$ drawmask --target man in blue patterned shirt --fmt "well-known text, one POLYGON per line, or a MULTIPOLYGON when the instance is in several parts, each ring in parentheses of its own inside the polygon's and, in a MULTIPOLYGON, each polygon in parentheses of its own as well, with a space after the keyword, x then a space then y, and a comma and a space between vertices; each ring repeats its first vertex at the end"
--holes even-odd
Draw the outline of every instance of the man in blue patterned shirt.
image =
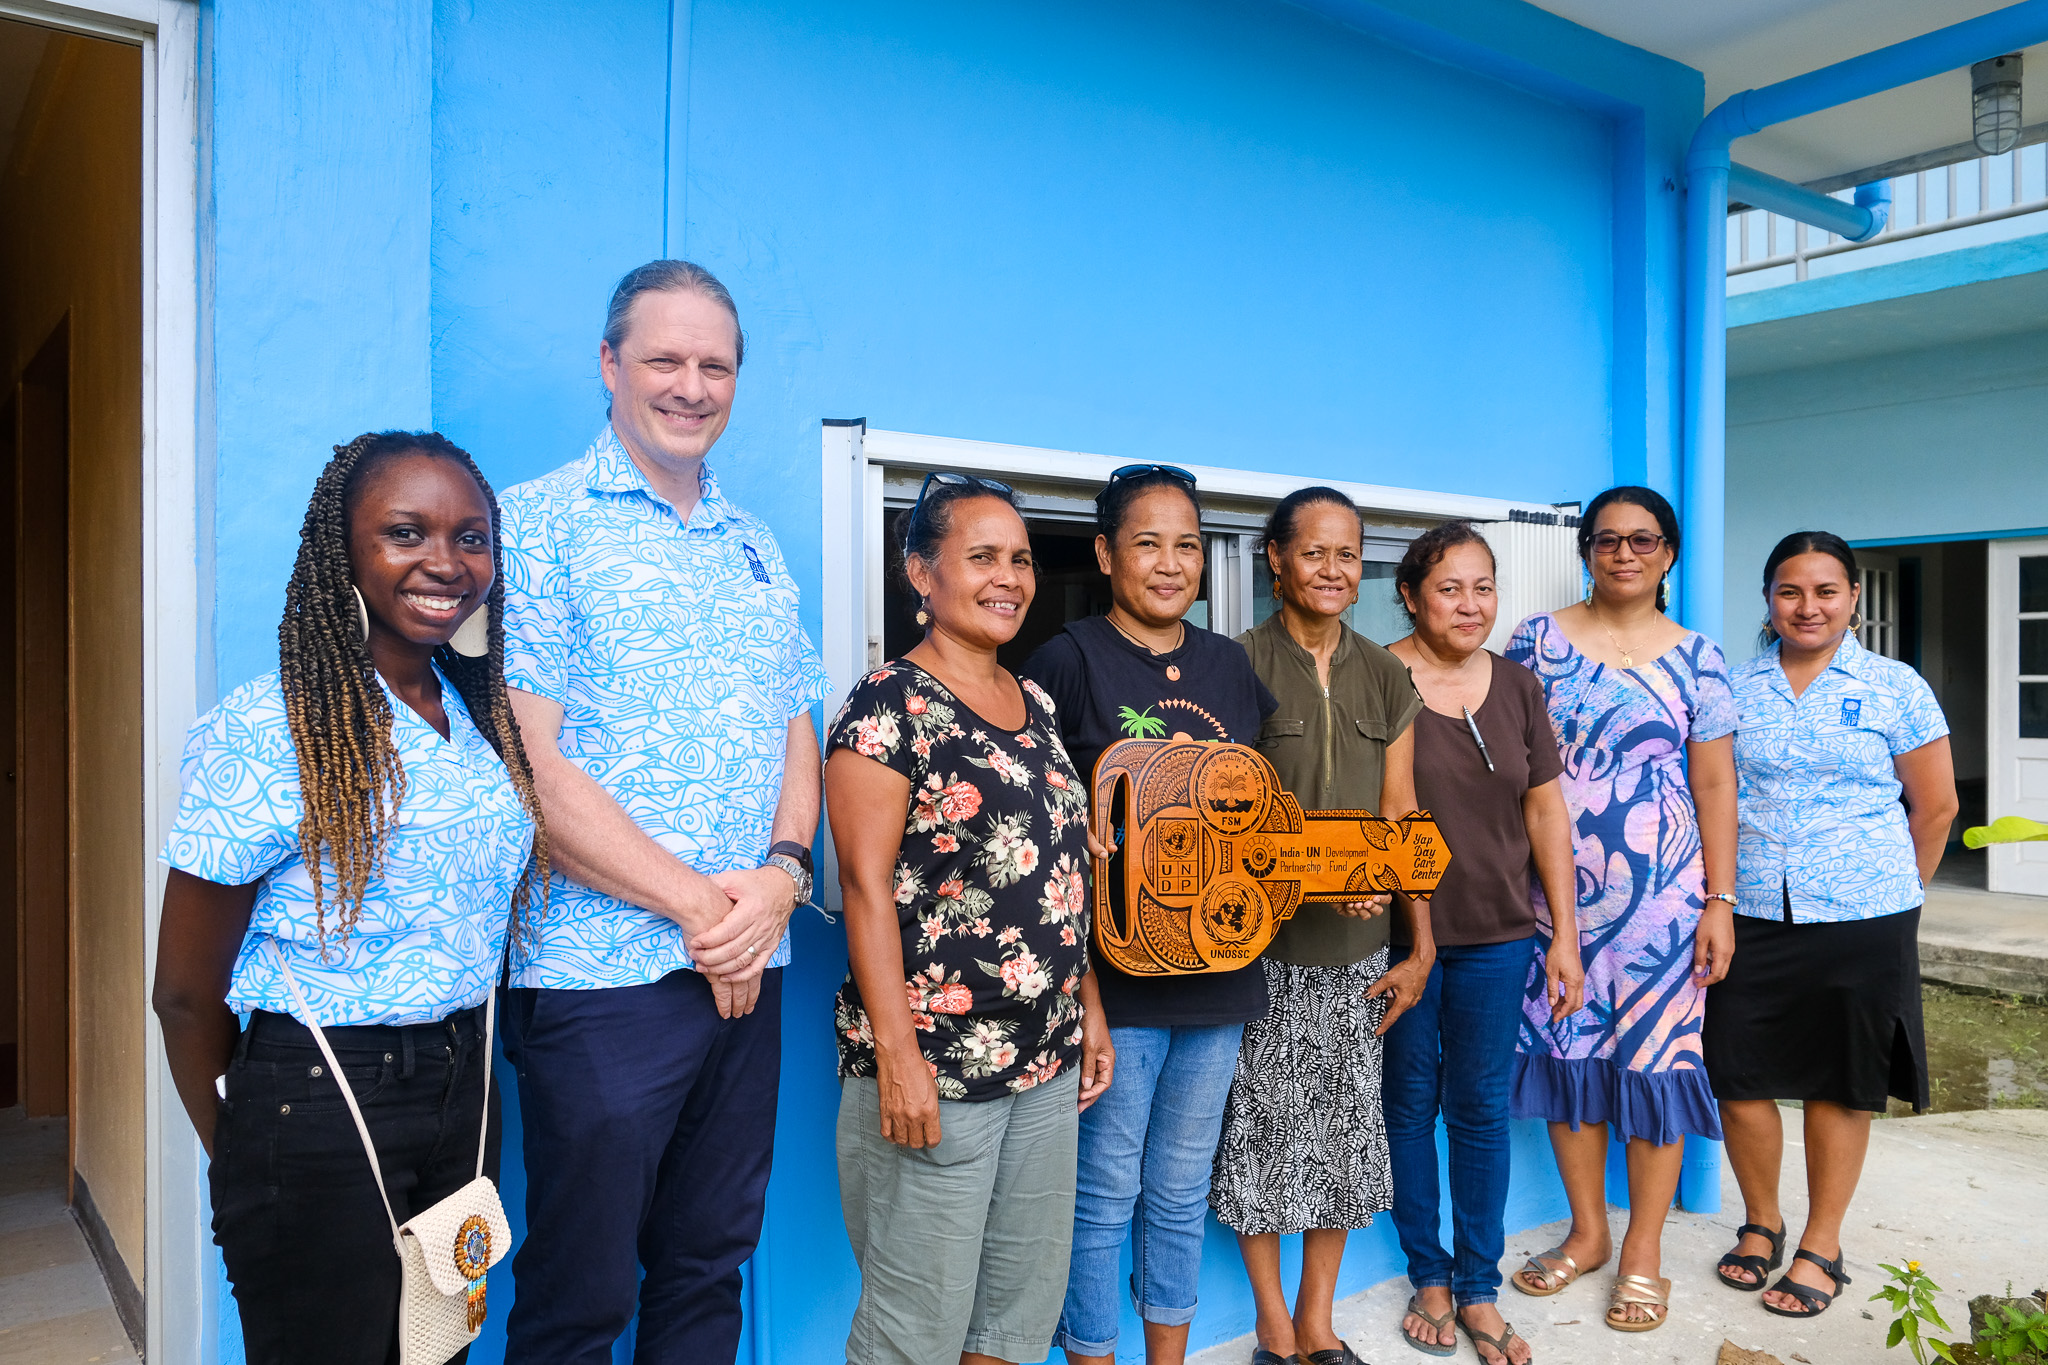
POLYGON ((819 820, 821 761, 810 709, 828 690, 820 659, 796 620, 797 594, 769 528, 725 499, 704 459, 728 421, 744 345, 733 300, 716 278, 688 262, 657 261, 630 272, 614 292, 598 357, 612 400, 609 423, 583 457, 503 496, 507 679, 549 828, 554 870, 550 907, 515 946, 505 1024, 506 1052, 518 1070, 528 1190, 528 1234, 517 1256, 507 1359, 513 1365, 599 1365, 639 1310, 636 1359, 643 1362, 732 1361, 740 1334, 740 1266, 757 1244, 772 1151, 780 1053, 780 969, 788 960, 787 920, 810 893, 809 843, 819 820))

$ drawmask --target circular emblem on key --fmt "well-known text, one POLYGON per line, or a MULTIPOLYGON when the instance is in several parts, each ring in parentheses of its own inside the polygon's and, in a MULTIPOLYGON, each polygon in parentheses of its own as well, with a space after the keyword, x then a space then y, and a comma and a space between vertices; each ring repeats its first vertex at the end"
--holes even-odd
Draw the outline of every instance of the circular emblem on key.
POLYGON ((1272 797, 1259 759, 1250 751, 1234 746, 1220 746, 1211 749, 1198 760, 1191 777, 1192 800, 1202 821, 1224 836, 1236 836, 1256 829, 1264 822, 1272 797))
POLYGON ((1265 897, 1256 885, 1240 877, 1226 876, 1209 883, 1202 896, 1199 910, 1202 928, 1212 943, 1221 946, 1240 945, 1253 938, 1262 926, 1266 912, 1265 897))

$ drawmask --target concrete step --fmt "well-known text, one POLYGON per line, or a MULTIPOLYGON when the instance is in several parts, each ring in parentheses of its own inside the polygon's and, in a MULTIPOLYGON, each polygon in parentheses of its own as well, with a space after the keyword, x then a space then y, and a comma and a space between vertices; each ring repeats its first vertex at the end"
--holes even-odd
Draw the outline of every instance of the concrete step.
POLYGON ((1928 894, 1921 921, 1919 947, 1923 978, 1931 981, 2048 1001, 2048 897, 2002 894, 1937 884, 1928 894))

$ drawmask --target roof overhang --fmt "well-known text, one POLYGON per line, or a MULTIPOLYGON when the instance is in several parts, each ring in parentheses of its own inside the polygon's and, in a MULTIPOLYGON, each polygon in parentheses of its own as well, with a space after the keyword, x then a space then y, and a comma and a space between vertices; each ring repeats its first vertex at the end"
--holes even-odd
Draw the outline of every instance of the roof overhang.
MULTIPOLYGON (((1732 94, 1799 75, 1850 57, 2006 7, 2011 0, 1715 0, 1687 5, 1668 0, 1534 0, 1538 7, 1596 32, 1693 67, 1705 77, 1705 108, 1711 109, 1732 94)), ((1790 181, 1833 188, 1856 182, 1859 173, 1971 143, 1971 87, 1965 68, 1793 120, 1739 140, 1733 150, 1738 162, 1790 181)), ((2023 118, 2030 125, 2048 120, 2048 44, 2028 50, 2022 100, 2023 118)))

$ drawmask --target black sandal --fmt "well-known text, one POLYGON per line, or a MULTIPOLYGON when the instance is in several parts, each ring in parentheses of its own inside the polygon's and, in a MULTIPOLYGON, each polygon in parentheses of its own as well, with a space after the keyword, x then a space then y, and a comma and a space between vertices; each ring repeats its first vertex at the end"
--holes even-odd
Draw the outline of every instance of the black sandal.
POLYGON ((1733 1249, 1721 1258, 1717 1266, 1717 1277, 1730 1288, 1745 1292, 1758 1292, 1764 1289, 1768 1274, 1782 1263, 1786 1230, 1782 1227, 1774 1232, 1760 1225, 1745 1222, 1737 1231, 1739 1248, 1741 1237, 1752 1234, 1766 1238, 1772 1247, 1768 1259, 1759 1255, 1740 1255, 1733 1249), (1749 1282, 1737 1281, 1722 1273, 1722 1269, 1737 1269, 1749 1271, 1755 1278, 1749 1282))
POLYGON ((1794 1252, 1794 1260, 1803 1259, 1816 1265, 1836 1283, 1835 1293, 1824 1292, 1790 1280, 1789 1275, 1781 1277, 1770 1289, 1792 1296, 1805 1306, 1804 1311, 1785 1310, 1767 1302, 1763 1305, 1770 1313, 1791 1318, 1808 1318, 1820 1315, 1851 1280, 1843 1268, 1841 1253, 1833 1261, 1802 1248, 1794 1252))

